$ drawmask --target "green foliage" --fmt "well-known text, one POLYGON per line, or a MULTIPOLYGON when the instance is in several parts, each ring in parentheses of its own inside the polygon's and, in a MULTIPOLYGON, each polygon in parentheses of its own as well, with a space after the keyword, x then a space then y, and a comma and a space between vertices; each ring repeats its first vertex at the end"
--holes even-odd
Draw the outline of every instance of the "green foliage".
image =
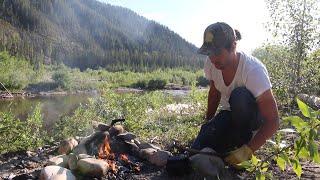
POLYGON ((203 71, 190 71, 183 69, 168 69, 145 72, 133 72, 129 71, 111 72, 102 69, 98 70, 87 69, 86 71, 82 72, 76 68, 72 69, 62 64, 48 66, 40 65, 37 71, 34 71, 32 66, 26 60, 17 58, 9 55, 6 51, 0 53, 0 64, 2 68, 0 70, 0 81, 9 89, 24 89, 40 91, 52 90, 59 87, 65 90, 90 90, 102 87, 108 87, 112 88, 119 87, 130 87, 154 90, 158 89, 162 89, 169 83, 185 86, 191 86, 193 82, 197 81, 197 79, 203 81, 203 71))
POLYGON ((92 126, 92 122, 93 120, 97 120, 99 121, 98 117, 96 116, 94 112, 82 105, 75 111, 73 116, 70 116, 62 117, 55 125, 53 133, 54 139, 59 140, 65 139, 70 137, 81 136, 86 136, 92 133, 93 131, 92 126))
POLYGON ((56 83, 58 86, 64 89, 70 89, 71 85, 71 80, 70 76, 71 76, 66 68, 63 67, 65 66, 61 66, 61 69, 56 70, 52 76, 52 78, 56 83))
POLYGON ((320 156, 318 150, 318 145, 320 121, 319 119, 320 111, 315 111, 308 107, 305 103, 298 99, 296 99, 299 108, 303 116, 290 116, 283 119, 283 121, 293 126, 297 130, 289 129, 285 129, 279 130, 276 136, 275 141, 270 141, 273 145, 269 151, 273 153, 263 160, 259 160, 254 155, 251 160, 243 163, 240 165, 248 171, 255 174, 257 179, 265 179, 266 171, 271 164, 272 159, 276 162, 277 166, 283 171, 287 169, 290 165, 299 179, 303 172, 301 164, 301 160, 309 160, 319 164, 320 162, 320 156), (292 142, 283 135, 283 133, 294 133, 296 136, 292 142))
POLYGON ((0 113, 0 141, 2 142, 0 146, 0 154, 12 151, 25 150, 32 150, 38 147, 43 146, 45 141, 47 138, 46 134, 43 132, 42 123, 42 118, 40 105, 37 105, 34 110, 32 114, 29 115, 26 121, 21 121, 18 119, 14 118, 12 114, 8 113, 0 113))
MULTIPOLYGON (((311 67, 315 72, 319 72, 319 62, 313 61, 317 64, 310 63, 313 65, 309 65, 310 59, 310 52, 313 52, 319 48, 318 38, 320 34, 318 30, 320 25, 319 20, 320 13, 318 3, 319 5, 319 0, 267 0, 266 3, 271 16, 271 20, 268 27, 269 31, 273 32, 274 37, 278 38, 278 42, 281 46, 286 48, 289 53, 283 57, 278 61, 289 60, 284 62, 283 67, 285 67, 288 74, 286 81, 289 81, 290 87, 292 91, 291 99, 301 92, 302 89, 306 90, 309 88, 300 88, 306 86, 312 87, 309 83, 310 72, 305 73, 302 71, 309 71, 306 66, 311 67), (309 76, 307 78, 303 76, 309 76)), ((317 84, 315 85, 319 86, 319 79, 317 79, 317 84)))
POLYGON ((164 87, 165 87, 167 83, 166 80, 160 79, 151 79, 148 83, 148 84, 147 88, 151 90, 160 89, 164 89, 164 87))
POLYGON ((210 81, 206 78, 204 76, 201 76, 197 77, 197 78, 196 82, 197 80, 197 84, 195 85, 199 86, 206 87, 210 84, 210 81))
POLYGON ((306 58, 301 65, 301 70, 299 80, 301 84, 298 86, 296 86, 290 81, 292 74, 290 70, 287 69, 291 67, 292 60, 290 56, 291 51, 283 46, 267 45, 257 49, 252 53, 265 64, 268 70, 271 80, 273 87, 273 91, 276 97, 278 104, 280 108, 286 108, 286 106, 290 105, 295 92, 310 94, 319 94, 320 90, 320 63, 319 59, 320 55, 320 50, 315 51, 309 55, 306 58))
POLYGON ((24 88, 31 82, 32 82, 35 72, 33 71, 33 67, 31 66, 29 62, 24 59, 14 57, 9 55, 8 52, 4 51, 0 53, 0 82, 1 82, 9 89, 15 89, 20 90, 24 88))
POLYGON ((138 80, 138 82, 132 84, 131 87, 145 89, 151 90, 155 90, 164 89, 167 83, 168 82, 164 79, 152 79, 148 81, 146 80, 138 80))
POLYGON ((61 119, 56 125, 54 132, 55 134, 59 135, 58 139, 79 135, 86 135, 92 131, 91 121, 93 120, 110 124, 111 120, 119 118, 126 118, 124 125, 126 129, 138 135, 140 139, 145 140, 156 137, 160 142, 165 144, 175 139, 185 143, 191 141, 196 135, 199 129, 198 126, 201 124, 204 107, 207 104, 203 102, 204 96, 208 93, 200 92, 195 92, 190 96, 184 100, 183 105, 179 105, 172 97, 162 92, 154 91, 141 94, 132 94, 128 93, 122 94, 118 94, 109 89, 104 89, 101 97, 91 100, 88 106, 77 109, 73 116, 61 119))
POLYGON ((136 88, 147 89, 148 83, 146 80, 140 80, 137 82, 132 84, 131 86, 134 88, 136 88))

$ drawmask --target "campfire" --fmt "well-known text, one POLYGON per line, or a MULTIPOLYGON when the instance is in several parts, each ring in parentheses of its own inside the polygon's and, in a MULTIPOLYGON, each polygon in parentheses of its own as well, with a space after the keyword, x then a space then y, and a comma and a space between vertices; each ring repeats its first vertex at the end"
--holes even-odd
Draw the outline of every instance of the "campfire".
MULTIPOLYGON (((125 131, 122 125, 97 123, 94 127, 95 131, 89 136, 81 138, 72 138, 66 139, 60 143, 58 147, 52 148, 51 152, 57 152, 61 155, 47 158, 44 160, 36 160, 43 163, 31 174, 17 174, 16 178, 25 179, 38 179, 42 180, 57 179, 68 179, 68 180, 83 179, 150 179, 145 176, 158 176, 159 174, 164 178, 168 178, 168 176, 191 176, 190 180, 194 174, 190 174, 195 169, 202 174, 212 176, 220 173, 224 166, 223 161, 218 157, 214 156, 215 153, 205 149, 191 153, 190 149, 184 148, 174 144, 176 154, 174 157, 170 152, 162 150, 153 144, 145 142, 141 142, 133 133, 125 131)), ((34 163, 28 162, 26 165, 29 169, 31 166, 35 167, 34 163)), ((10 175, 7 179, 11 179, 15 176, 10 175)), ((196 172, 195 177, 201 177, 196 172)))
POLYGON ((60 143, 60 146, 58 151, 60 155, 49 159, 48 166, 41 171, 40 179, 49 179, 55 177, 65 176, 77 178, 87 178, 91 178, 93 177, 111 179, 127 179, 127 176, 140 173, 143 164, 148 163, 159 167, 163 166, 167 163, 167 159, 171 156, 170 152, 161 150, 160 148, 152 144, 139 141, 133 133, 125 131, 121 125, 115 125, 115 123, 108 125, 101 123, 97 123, 94 133, 87 137, 82 138, 79 142, 72 138, 67 139, 60 143))
POLYGON ((120 167, 116 165, 117 160, 125 167, 131 170, 135 173, 141 172, 140 171, 140 167, 138 163, 134 163, 131 161, 129 159, 128 155, 120 153, 118 154, 113 153, 110 147, 109 138, 110 137, 105 137, 105 138, 102 144, 99 146, 98 159, 102 159, 106 161, 108 163, 110 171, 113 173, 117 173, 119 168, 120 167))

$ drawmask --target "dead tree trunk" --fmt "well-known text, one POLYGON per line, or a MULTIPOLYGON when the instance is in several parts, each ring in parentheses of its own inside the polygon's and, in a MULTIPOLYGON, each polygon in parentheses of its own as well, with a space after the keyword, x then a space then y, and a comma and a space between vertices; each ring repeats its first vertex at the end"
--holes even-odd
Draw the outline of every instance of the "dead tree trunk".
POLYGON ((1 86, 6 90, 10 98, 14 97, 13 96, 9 90, 7 89, 6 88, 0 81, 1 86))

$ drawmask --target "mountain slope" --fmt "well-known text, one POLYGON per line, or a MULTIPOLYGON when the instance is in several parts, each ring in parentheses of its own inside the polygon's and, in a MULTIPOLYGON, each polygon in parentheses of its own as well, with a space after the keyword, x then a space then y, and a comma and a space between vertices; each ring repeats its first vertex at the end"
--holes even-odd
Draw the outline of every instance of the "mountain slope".
POLYGON ((196 54, 197 48, 166 27, 140 16, 128 9, 101 3, 93 0, 0 0, 0 49, 7 49, 12 54, 22 55, 28 58, 35 64, 39 64, 44 61, 54 63, 58 63, 62 62, 72 67, 77 67, 81 69, 91 68, 95 69, 101 67, 110 70, 121 70, 125 69, 138 70, 142 70, 171 67, 184 67, 193 69, 202 67, 202 57, 196 54))

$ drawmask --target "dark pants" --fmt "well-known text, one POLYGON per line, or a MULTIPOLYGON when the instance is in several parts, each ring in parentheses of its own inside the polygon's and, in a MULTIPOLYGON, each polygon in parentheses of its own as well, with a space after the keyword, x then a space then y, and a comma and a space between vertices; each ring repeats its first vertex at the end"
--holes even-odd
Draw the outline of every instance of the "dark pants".
POLYGON ((217 152, 223 154, 243 145, 249 142, 252 136, 252 131, 257 130, 261 126, 262 122, 261 116, 258 112, 258 108, 254 97, 250 91, 244 87, 240 87, 233 90, 230 96, 229 101, 231 111, 223 110, 218 113, 214 118, 202 126, 200 131, 192 146, 193 149, 201 149, 205 147, 209 147, 213 149, 217 152))

